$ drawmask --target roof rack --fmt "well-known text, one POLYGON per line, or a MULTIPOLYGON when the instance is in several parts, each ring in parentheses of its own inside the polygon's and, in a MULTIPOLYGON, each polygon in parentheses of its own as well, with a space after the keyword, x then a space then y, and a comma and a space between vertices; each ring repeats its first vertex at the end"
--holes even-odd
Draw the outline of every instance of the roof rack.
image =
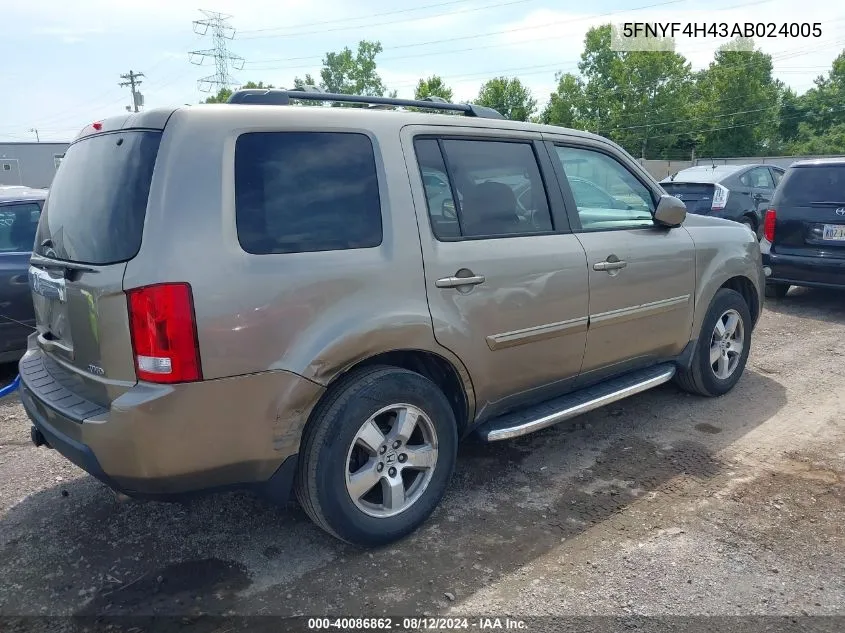
POLYGON ((308 91, 297 89, 288 90, 280 89, 244 89, 234 92, 227 101, 232 104, 281 105, 289 105, 291 100, 357 103, 381 106, 394 106, 415 107, 427 109, 460 112, 466 116, 495 119, 506 119, 503 115, 496 110, 483 106, 472 104, 457 104, 448 102, 441 98, 432 96, 422 100, 414 100, 385 97, 328 93, 312 89, 308 91))

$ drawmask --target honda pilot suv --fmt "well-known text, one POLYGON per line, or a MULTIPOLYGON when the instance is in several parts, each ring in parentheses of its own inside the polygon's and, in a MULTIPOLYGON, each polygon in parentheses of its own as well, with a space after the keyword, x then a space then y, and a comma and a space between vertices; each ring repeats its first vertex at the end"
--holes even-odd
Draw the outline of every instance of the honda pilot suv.
POLYGON ((129 496, 167 500, 200 491, 249 487, 283 503, 291 490, 316 524, 347 542, 368 546, 396 540, 419 526, 440 502, 452 474, 459 440, 472 434, 486 443, 525 435, 670 380, 701 396, 719 396, 734 387, 744 370, 765 284, 758 241, 748 228, 724 219, 691 215, 615 143, 588 133, 503 119, 497 112, 472 105, 275 90, 237 91, 227 104, 152 110, 97 122, 82 131, 67 151, 41 215, 29 275, 38 325, 20 362, 21 394, 36 445, 48 445, 112 488, 129 496), (355 107, 293 107, 294 100, 347 102, 355 107))

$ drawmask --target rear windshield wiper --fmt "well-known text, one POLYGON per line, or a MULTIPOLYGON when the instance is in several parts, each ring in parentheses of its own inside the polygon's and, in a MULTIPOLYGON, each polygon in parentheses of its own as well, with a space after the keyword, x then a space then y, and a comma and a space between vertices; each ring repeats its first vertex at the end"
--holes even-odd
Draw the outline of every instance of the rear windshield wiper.
POLYGON ((845 206, 845 201, 817 201, 812 203, 811 201, 810 206, 845 206))
POLYGON ((74 262, 54 259, 33 253, 30 259, 30 264, 43 269, 51 268, 52 269, 62 269, 67 273, 68 271, 89 272, 99 272, 87 264, 82 264, 74 262))

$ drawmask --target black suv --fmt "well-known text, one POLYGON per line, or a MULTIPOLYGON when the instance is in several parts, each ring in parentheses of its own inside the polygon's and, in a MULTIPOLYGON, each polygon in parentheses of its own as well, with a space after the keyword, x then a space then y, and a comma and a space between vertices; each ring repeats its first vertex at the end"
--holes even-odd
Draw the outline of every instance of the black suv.
POLYGON ((776 191, 764 222, 764 236, 761 247, 767 280, 767 295, 777 297, 785 297, 791 285, 812 287, 845 288, 845 158, 797 161, 790 167, 776 191))
POLYGON ((760 164, 738 165, 700 165, 682 170, 659 183, 666 192, 684 201, 689 213, 716 216, 746 224, 759 236, 763 221, 763 215, 785 170, 777 166, 760 164))

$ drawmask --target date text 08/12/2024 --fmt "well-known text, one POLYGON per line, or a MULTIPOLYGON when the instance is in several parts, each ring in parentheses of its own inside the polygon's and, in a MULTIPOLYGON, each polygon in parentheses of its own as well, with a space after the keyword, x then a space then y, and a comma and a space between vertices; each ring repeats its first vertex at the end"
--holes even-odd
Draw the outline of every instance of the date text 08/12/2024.
POLYGON ((377 618, 364 618, 360 617, 342 618, 308 618, 308 630, 384 630, 429 631, 466 630, 527 630, 527 623, 523 620, 506 617, 415 617, 395 618, 391 617, 377 618))
POLYGON ((726 38, 742 37, 747 38, 817 38, 822 36, 821 23, 794 23, 750 22, 739 23, 713 22, 690 23, 676 22, 627 22, 622 24, 622 37, 629 38, 701 37, 726 38))

